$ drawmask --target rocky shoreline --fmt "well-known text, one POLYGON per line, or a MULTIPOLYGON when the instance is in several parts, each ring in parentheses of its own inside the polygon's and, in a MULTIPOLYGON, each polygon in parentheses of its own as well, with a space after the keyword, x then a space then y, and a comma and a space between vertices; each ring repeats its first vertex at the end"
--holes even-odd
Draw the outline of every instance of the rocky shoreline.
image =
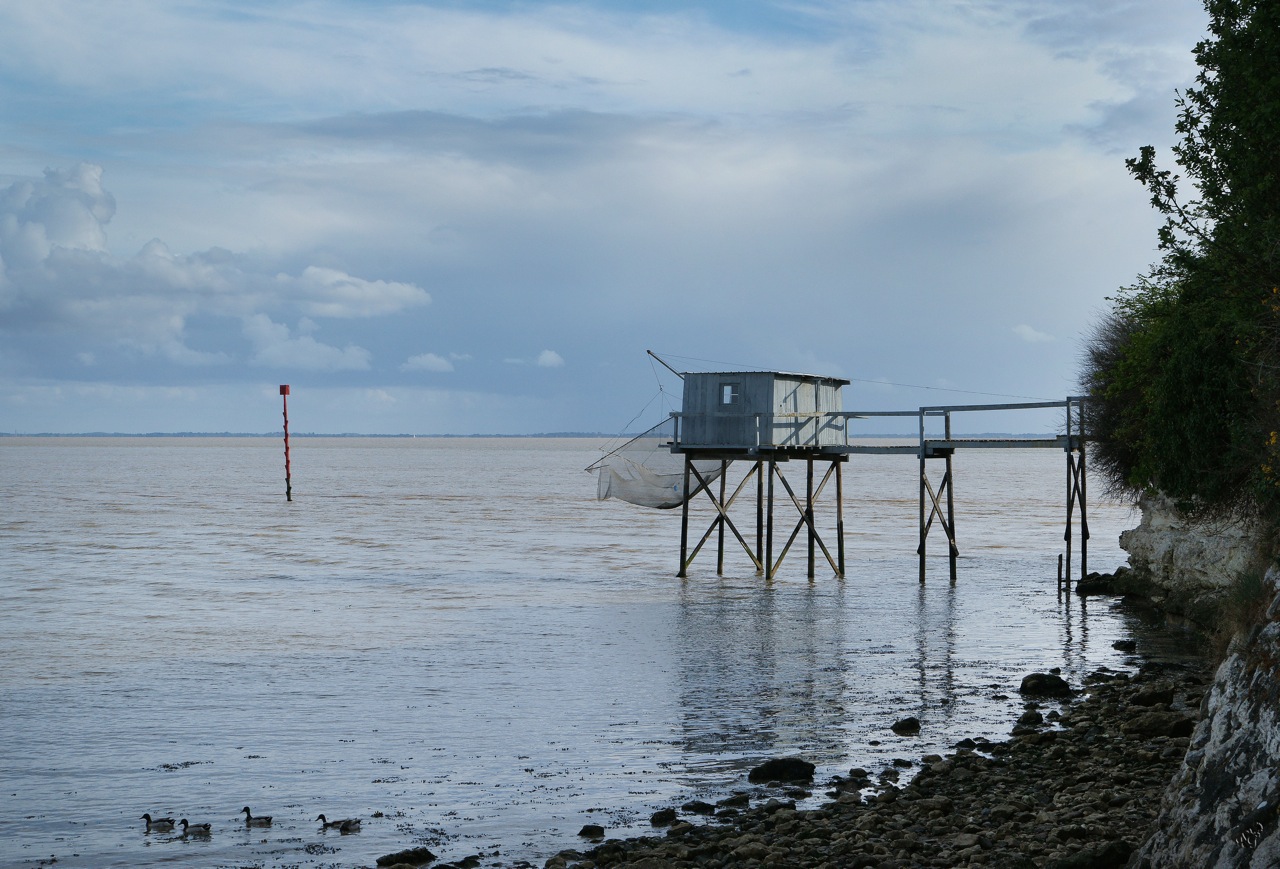
POLYGON ((546 869, 775 866, 808 867, 1044 867, 1051 869, 1122 867, 1153 831, 1163 794, 1182 761, 1212 675, 1208 662, 1150 662, 1133 675, 1104 670, 1094 672, 1064 700, 1027 697, 1027 709, 1005 742, 962 740, 951 755, 898 760, 878 774, 859 769, 820 785, 831 801, 818 808, 796 810, 797 782, 774 781, 711 805, 695 802, 657 812, 652 822, 664 832, 639 838, 607 840, 587 848, 565 850, 545 861, 546 869))

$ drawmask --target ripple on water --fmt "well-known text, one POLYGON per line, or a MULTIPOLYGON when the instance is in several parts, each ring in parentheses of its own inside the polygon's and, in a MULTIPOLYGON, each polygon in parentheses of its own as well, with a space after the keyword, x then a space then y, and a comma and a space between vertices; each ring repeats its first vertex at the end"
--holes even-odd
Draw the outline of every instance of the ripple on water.
MULTIPOLYGON (((1053 587, 1061 535, 1060 465, 1021 452, 966 461, 959 584, 946 584, 946 559, 932 560, 929 584, 917 583, 912 462, 862 467, 846 508, 850 577, 804 579, 804 559, 793 552, 772 585, 752 575, 730 539, 728 576, 714 576, 714 553, 703 552, 684 582, 674 577, 679 515, 595 502, 592 479, 581 474, 596 445, 577 441, 464 444, 451 441, 303 443, 291 506, 276 494, 278 443, 243 441, 112 443, 0 449, 0 477, 14 484, 14 511, 33 520, 1 526, 0 570, 25 579, 0 617, 3 806, 0 865, 30 865, 55 853, 63 867, 172 863, 361 866, 386 853, 423 843, 445 858, 483 851, 533 860, 575 843, 577 828, 594 819, 616 830, 644 830, 653 809, 742 789, 749 768, 768 756, 801 753, 818 764, 818 781, 858 765, 877 772, 897 758, 945 751, 962 736, 1002 737, 1021 708, 1015 688, 1026 671, 1059 667, 1073 683, 1094 667, 1132 668, 1134 660, 1110 647, 1135 629, 1135 617, 1107 604, 1058 599, 1053 587), (207 820, 215 827, 208 840, 144 834, 141 813, 207 820), (312 820, 321 814, 365 817, 359 835, 323 834, 312 820), (909 713, 923 721, 919 737, 898 737, 888 728, 909 713), (276 816, 271 828, 246 830, 239 808, 276 816), (55 472, 70 460, 87 472, 73 487, 55 472)), ((1090 505, 1094 564, 1110 568, 1124 557, 1104 544, 1129 522, 1127 510, 1090 505)))

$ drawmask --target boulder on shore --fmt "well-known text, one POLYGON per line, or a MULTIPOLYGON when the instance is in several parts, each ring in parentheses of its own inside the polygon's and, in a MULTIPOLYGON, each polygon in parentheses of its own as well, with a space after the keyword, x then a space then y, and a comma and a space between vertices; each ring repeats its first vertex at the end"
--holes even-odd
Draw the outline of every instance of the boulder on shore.
POLYGON ((815 765, 800 758, 791 757, 772 759, 752 769, 749 774, 748 781, 754 783, 774 781, 799 782, 811 781, 816 769, 815 765))
POLYGON ((653 813, 650 818, 650 824, 655 827, 670 826, 676 822, 678 815, 675 809, 671 808, 664 808, 653 813))
POLYGON ((921 728, 921 722, 916 716, 909 716, 894 723, 891 728, 894 733, 901 736, 910 736, 919 735, 921 728))
POLYGON ((419 847, 404 850, 377 858, 375 863, 379 867, 390 867, 398 865, 404 865, 419 866, 434 861, 437 857, 425 847, 419 847))
POLYGON ((1022 680, 1019 690, 1022 694, 1032 696, 1059 697, 1069 697, 1072 693, 1070 686, 1066 681, 1059 676, 1047 673, 1031 673, 1022 680))

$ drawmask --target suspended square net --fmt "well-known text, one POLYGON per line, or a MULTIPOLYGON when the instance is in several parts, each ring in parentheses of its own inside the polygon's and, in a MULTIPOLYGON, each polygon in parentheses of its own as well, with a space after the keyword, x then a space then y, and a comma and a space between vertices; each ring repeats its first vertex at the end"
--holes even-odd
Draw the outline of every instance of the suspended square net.
MULTIPOLYGON (((597 474, 597 499, 614 498, 645 507, 668 509, 682 505, 686 499, 684 488, 684 456, 672 453, 670 448, 675 432, 675 420, 669 418, 607 453, 585 470, 597 474)), ((691 462, 708 484, 720 475, 722 466, 720 460, 696 460, 691 462)), ((691 475, 690 482, 696 493, 697 481, 691 475)))

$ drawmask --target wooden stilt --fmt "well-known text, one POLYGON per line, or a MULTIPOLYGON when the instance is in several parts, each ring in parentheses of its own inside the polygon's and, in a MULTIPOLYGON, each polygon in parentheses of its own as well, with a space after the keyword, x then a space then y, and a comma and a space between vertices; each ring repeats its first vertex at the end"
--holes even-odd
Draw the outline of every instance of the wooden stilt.
POLYGON ((834 461, 836 477, 836 514, 837 518, 836 525, 838 556, 838 574, 840 578, 844 578, 846 569, 844 535, 843 510, 842 461, 838 459, 834 461))
POLYGON ((689 505, 691 498, 689 489, 691 465, 692 459, 686 454, 684 463, 682 491, 684 495, 682 506, 681 541, 680 550, 680 567, 677 576, 681 578, 686 578, 688 535, 689 505))
POLYGON ((1086 507, 1086 500, 1087 486, 1085 442, 1082 436, 1079 445, 1079 460, 1078 464, 1079 482, 1079 495, 1081 526, 1081 579, 1085 578, 1087 574, 1087 548, 1090 535, 1088 525, 1086 507))
POLYGON ((1066 513, 1066 525, 1064 533, 1065 551, 1065 575, 1068 592, 1070 587, 1073 535, 1073 513, 1075 494, 1075 469, 1074 456, 1070 447, 1070 438, 1068 438, 1067 457, 1067 490, 1066 513))
MULTIPOLYGON (((957 577, 958 548, 956 544, 956 537, 954 519, 954 498, 953 451, 948 450, 945 460, 946 465, 945 482, 947 501, 947 514, 946 525, 949 547, 949 559, 950 585, 955 585, 957 577)), ((946 412, 945 417, 945 438, 949 442, 952 437, 950 412, 946 412)))
POLYGON ((718 526, 718 542, 717 575, 723 576, 724 568, 725 518, 724 514, 726 490, 728 462, 722 459, 721 464, 719 495, 719 501, 720 513, 717 517, 716 522, 718 526))
MULTIPOLYGON (((756 558, 758 563, 767 564, 764 548, 764 510, 765 486, 763 462, 758 460, 755 464, 755 469, 757 486, 756 515, 756 558)), ((765 573, 768 568, 758 568, 757 573, 765 573)))
POLYGON ((775 570, 780 566, 802 529, 807 531, 810 543, 821 550, 833 572, 838 572, 838 565, 817 531, 810 505, 816 501, 833 475, 836 467, 834 463, 804 502, 795 494, 785 476, 780 470, 776 472, 777 479, 781 482, 799 517, 784 546, 773 565, 775 570))
POLYGON ((924 586, 926 579, 927 543, 928 525, 926 519, 926 491, 928 486, 927 475, 925 436, 925 418, 922 410, 919 417, 919 541, 918 546, 919 568, 919 583, 924 586))
POLYGON ((730 517, 729 510, 750 481, 750 471, 738 485, 731 496, 725 499, 724 494, 725 487, 723 482, 729 462, 725 461, 722 467, 721 477, 722 481, 721 494, 719 499, 713 494, 708 480, 704 478, 695 466, 689 463, 689 471, 698 484, 694 492, 705 492, 716 510, 716 516, 709 525, 701 538, 691 551, 682 556, 683 565, 686 570, 712 536, 718 531, 722 534, 727 527, 759 571, 761 563, 730 517))
POLYGON ((808 578, 812 581, 815 577, 815 540, 816 536, 814 524, 814 514, 813 503, 814 499, 813 472, 813 459, 809 458, 806 463, 807 467, 806 500, 804 516, 807 529, 807 552, 808 578))
POLYGON ((774 479, 776 471, 776 463, 771 457, 768 462, 768 484, 766 539, 765 580, 772 580, 774 576, 773 547, 774 513, 774 479))

